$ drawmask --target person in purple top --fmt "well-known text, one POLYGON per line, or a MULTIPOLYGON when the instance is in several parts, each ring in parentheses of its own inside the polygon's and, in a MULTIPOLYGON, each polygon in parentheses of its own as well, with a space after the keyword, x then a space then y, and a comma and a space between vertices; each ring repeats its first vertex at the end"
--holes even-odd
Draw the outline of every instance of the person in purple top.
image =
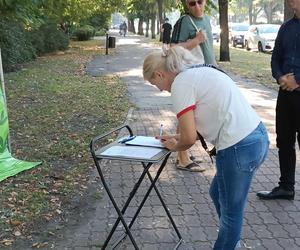
POLYGON ((261 199, 284 199, 293 200, 295 195, 294 187, 295 183, 296 153, 295 148, 296 136, 300 147, 300 60, 300 0, 287 0, 288 5, 294 10, 294 17, 289 20, 282 25, 279 31, 276 39, 271 61, 272 75, 277 81, 279 85, 279 89, 276 110, 276 124, 277 144, 279 156, 280 174, 279 185, 271 191, 261 191, 256 194, 261 199))

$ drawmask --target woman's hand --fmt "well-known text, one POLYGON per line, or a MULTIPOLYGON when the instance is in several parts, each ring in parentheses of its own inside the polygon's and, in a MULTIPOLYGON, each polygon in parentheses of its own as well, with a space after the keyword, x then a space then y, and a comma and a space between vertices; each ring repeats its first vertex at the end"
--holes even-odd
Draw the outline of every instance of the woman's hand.
POLYGON ((160 140, 162 141, 166 141, 166 140, 174 138, 174 139, 178 140, 180 136, 179 134, 169 134, 171 135, 167 135, 155 136, 155 138, 160 140))
POLYGON ((176 147, 177 143, 180 136, 179 134, 174 134, 176 135, 168 135, 156 136, 155 138, 160 140, 164 147, 168 148, 171 151, 176 151, 174 150, 176 147))
POLYGON ((169 138, 171 139, 163 140, 162 141, 163 146, 170 150, 170 151, 174 151, 172 152, 178 151, 176 150, 178 141, 174 138, 169 138))
POLYGON ((178 120, 179 120, 179 134, 171 135, 167 135, 157 136, 154 138, 159 139, 160 139, 163 145, 171 151, 175 152, 176 151, 182 151, 186 150, 192 146, 196 142, 197 138, 197 134, 195 125, 194 112, 193 110, 189 110, 180 116, 178 120))

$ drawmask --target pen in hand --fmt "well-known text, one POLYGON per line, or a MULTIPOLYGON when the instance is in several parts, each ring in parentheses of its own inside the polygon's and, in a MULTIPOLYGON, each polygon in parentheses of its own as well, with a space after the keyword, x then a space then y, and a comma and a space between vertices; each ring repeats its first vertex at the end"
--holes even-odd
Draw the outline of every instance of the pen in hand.
MULTIPOLYGON (((160 131, 159 136, 161 137, 163 134, 163 124, 161 124, 160 127, 160 131)), ((161 142, 165 141, 165 139, 160 138, 161 142)))
POLYGON ((161 124, 160 127, 160 131, 159 136, 162 136, 163 134, 163 124, 161 124))

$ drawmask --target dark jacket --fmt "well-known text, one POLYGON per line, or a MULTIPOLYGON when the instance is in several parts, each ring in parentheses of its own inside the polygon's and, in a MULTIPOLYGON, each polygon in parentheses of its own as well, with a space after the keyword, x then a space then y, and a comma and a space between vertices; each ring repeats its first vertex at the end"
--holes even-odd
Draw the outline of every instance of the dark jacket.
POLYGON ((272 76, 277 80, 282 76, 288 73, 294 73, 296 82, 300 85, 300 19, 294 17, 283 24, 280 28, 276 39, 271 61, 272 72, 272 76))

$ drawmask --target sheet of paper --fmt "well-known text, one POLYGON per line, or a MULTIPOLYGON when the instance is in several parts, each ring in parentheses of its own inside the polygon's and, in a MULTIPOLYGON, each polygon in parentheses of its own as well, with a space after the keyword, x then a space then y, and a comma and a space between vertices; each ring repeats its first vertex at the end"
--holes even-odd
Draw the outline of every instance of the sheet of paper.
POLYGON ((129 141, 125 142, 126 145, 133 145, 142 146, 153 147, 164 148, 164 147, 160 141, 161 140, 155 139, 155 137, 140 136, 136 136, 134 139, 129 141))
POLYGON ((99 155, 105 156, 124 157, 131 158, 146 159, 150 159, 160 152, 161 152, 161 149, 157 148, 134 146, 112 146, 104 151, 99 155))

